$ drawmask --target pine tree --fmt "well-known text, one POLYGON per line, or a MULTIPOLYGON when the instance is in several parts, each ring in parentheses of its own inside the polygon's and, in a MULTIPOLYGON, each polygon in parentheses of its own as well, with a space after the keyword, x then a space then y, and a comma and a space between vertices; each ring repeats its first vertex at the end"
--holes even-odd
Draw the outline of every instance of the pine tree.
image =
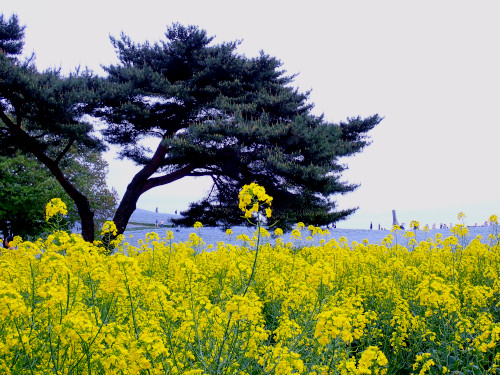
POLYGON ((338 159, 360 152, 369 142, 366 133, 382 120, 377 114, 364 119, 355 117, 339 124, 332 124, 312 114, 312 104, 308 102, 309 92, 301 93, 292 86, 294 76, 286 74, 279 60, 263 53, 253 59, 237 54, 238 41, 215 44, 205 31, 193 26, 175 24, 166 31, 166 40, 159 43, 136 44, 123 34, 120 39, 111 38, 120 62, 106 68, 108 75, 100 88, 101 102, 93 113, 108 123, 104 133, 107 141, 121 147, 120 156, 132 160, 142 167, 130 183, 114 217, 119 233, 123 232, 140 196, 150 189, 189 176, 211 176, 214 186, 208 196, 183 213, 185 223, 201 220, 211 224, 222 223, 228 225, 239 223, 243 220, 237 211, 237 193, 243 184, 256 182, 264 186, 270 195, 274 196, 274 217, 283 225, 300 220, 316 224, 327 224, 344 218, 355 209, 337 211, 332 196, 352 191, 357 186, 340 181, 340 175, 346 167, 338 159), (156 139, 156 149, 150 151, 141 141, 156 139))

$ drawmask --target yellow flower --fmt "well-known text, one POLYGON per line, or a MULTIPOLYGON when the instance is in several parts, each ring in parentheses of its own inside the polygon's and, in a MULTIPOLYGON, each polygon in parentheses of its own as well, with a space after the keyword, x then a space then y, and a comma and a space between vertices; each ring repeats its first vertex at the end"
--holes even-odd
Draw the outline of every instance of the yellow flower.
POLYGON ((369 374, 374 373, 370 369, 374 367, 376 368, 375 373, 379 373, 377 367, 384 367, 388 365, 388 361, 385 355, 378 347, 374 346, 369 346, 361 355, 361 357, 358 363, 358 373, 369 374))
POLYGON ((451 231, 455 236, 459 237, 463 237, 467 236, 469 231, 467 227, 463 224, 457 224, 451 228, 451 231))
POLYGON ((197 229, 203 227, 202 223, 198 221, 197 220, 194 224, 194 228, 197 229))
POLYGON ((233 234, 233 233, 232 229, 227 229, 225 233, 228 237, 229 236, 233 234))
POLYGON ((46 221, 47 221, 52 217, 60 213, 61 215, 65 215, 68 213, 66 204, 59 198, 53 198, 46 206, 46 221))
POLYGON ((291 234, 292 238, 297 239, 301 238, 301 234, 300 230, 296 229, 295 229, 293 230, 292 230, 291 234))
POLYGON ((278 236, 282 236, 284 232, 283 231, 281 228, 276 228, 274 232, 275 235, 278 236))
POLYGON ((266 215, 266 217, 270 218, 272 213, 271 207, 270 209, 269 207, 265 209, 266 215))
POLYGON ((499 224, 497 215, 493 214, 495 215, 491 215, 489 219, 490 224, 497 224, 497 225, 499 224))
POLYGON ((266 217, 270 217, 272 212, 270 207, 273 198, 266 194, 264 187, 261 186, 255 183, 251 183, 251 184, 243 186, 239 194, 239 209, 243 211, 245 218, 251 218, 253 213, 258 213, 261 207, 265 209, 265 213, 266 217))
POLYGON ((266 229, 261 227, 260 230, 261 231, 256 231, 256 235, 260 234, 263 237, 269 237, 270 235, 270 234, 266 229))
POLYGON ((106 221, 103 225, 101 232, 101 236, 105 235, 106 233, 110 233, 114 235, 118 234, 117 233, 117 229, 115 223, 112 221, 106 221))
POLYGON ((464 218, 466 217, 464 216, 466 216, 464 212, 459 212, 457 218, 458 216, 458 220, 460 220, 464 218))
POLYGON ((248 235, 246 234, 242 234, 238 235, 236 239, 239 240, 245 241, 246 242, 250 241, 250 239, 248 235))
POLYGON ((404 235, 405 238, 413 238, 415 237, 415 233, 411 232, 412 231, 407 231, 404 235))

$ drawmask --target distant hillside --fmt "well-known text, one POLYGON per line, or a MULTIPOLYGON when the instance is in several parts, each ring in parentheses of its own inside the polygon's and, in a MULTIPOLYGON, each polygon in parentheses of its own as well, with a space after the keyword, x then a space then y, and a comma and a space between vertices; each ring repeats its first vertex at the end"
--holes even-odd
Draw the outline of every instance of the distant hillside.
POLYGON ((129 223, 140 224, 154 225, 157 219, 159 224, 163 220, 165 225, 173 223, 171 221, 172 218, 179 218, 182 216, 167 213, 163 213, 150 211, 142 209, 136 209, 130 218, 129 223))

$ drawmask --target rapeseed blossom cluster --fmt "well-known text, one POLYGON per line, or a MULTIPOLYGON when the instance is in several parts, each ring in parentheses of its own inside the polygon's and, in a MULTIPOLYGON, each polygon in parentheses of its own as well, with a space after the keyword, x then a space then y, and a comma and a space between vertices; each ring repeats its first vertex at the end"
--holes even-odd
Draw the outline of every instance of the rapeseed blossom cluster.
POLYGON ((46 217, 46 221, 49 221, 49 219, 58 214, 65 215, 67 215, 68 212, 66 204, 59 198, 53 198, 46 206, 46 212, 45 210, 46 217))
POLYGON ((419 229, 420 225, 419 221, 413 220, 412 222, 411 220, 410 227, 411 229, 415 229, 415 230, 419 229))
POLYGON ((239 208, 243 211, 246 218, 251 218, 253 213, 257 214, 259 212, 260 206, 264 206, 265 216, 270 219, 272 212, 270 207, 272 202, 273 198, 266 193, 265 188, 255 183, 252 183, 248 185, 244 185, 239 194, 239 208))
POLYGON ((101 232, 101 236, 103 236, 107 234, 111 234, 115 236, 117 235, 117 229, 115 223, 112 221, 106 221, 103 225, 101 232))
MULTIPOLYGON (((436 236, 406 247, 389 238, 381 244, 349 243, 347 239, 327 239, 327 231, 310 225, 309 235, 326 237, 320 245, 297 246, 294 242, 259 243, 256 239, 271 234, 259 227, 253 237, 230 243, 219 242, 211 250, 197 234, 185 242, 176 242, 172 230, 161 235, 152 231, 137 247, 118 237, 113 255, 106 255, 101 242, 87 243, 79 235, 58 231, 38 241, 18 241, 15 249, 6 249, 0 257, 0 373, 5 374, 307 374, 496 374, 500 368, 500 246, 491 242, 487 244, 474 239, 463 247, 452 231, 448 237, 436 236)), ((113 233, 113 225, 109 221, 102 233, 113 233)), ((299 233, 307 228, 302 224, 295 227, 299 233)))

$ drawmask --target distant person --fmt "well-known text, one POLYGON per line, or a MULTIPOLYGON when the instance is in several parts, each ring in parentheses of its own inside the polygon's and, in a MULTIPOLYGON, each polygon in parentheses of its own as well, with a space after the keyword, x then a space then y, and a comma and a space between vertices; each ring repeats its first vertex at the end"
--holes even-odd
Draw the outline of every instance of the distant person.
POLYGON ((3 241, 4 248, 9 249, 13 249, 14 247, 13 243, 12 245, 13 240, 13 236, 12 235, 8 235, 3 241))
POLYGON ((158 228, 158 219, 156 219, 155 222, 155 228, 158 228))
POLYGON ((378 230, 381 230, 381 226, 382 225, 378 224, 378 230))
POLYGON ((155 210, 156 212, 157 214, 158 212, 158 208, 157 206, 155 210))
POLYGON ((373 228, 372 222, 370 222, 370 230, 374 229, 373 228))
POLYGON ((160 227, 163 227, 164 223, 163 218, 160 222, 160 227))
POLYGON ((177 210, 175 210, 175 215, 177 215, 177 210))

